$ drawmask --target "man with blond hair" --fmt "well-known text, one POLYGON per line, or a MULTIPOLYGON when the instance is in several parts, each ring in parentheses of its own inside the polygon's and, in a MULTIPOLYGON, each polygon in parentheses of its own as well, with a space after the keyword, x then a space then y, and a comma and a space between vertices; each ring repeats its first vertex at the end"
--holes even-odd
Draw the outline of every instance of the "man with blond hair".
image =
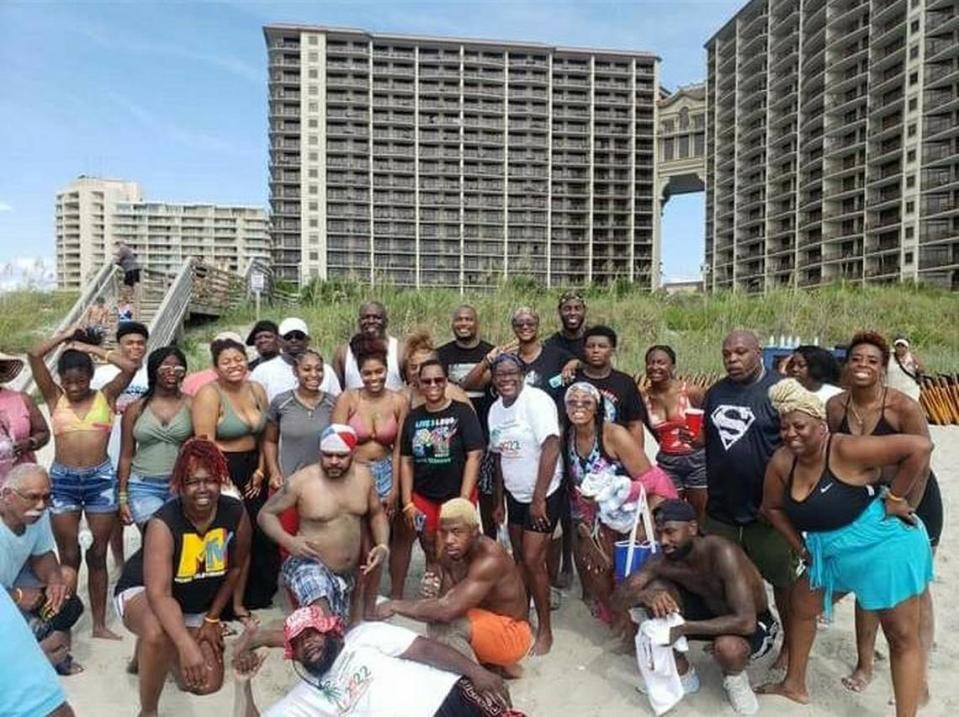
POLYGON ((425 574, 423 584, 424 598, 417 600, 390 600, 377 605, 376 614, 381 619, 399 615, 427 623, 429 636, 454 648, 483 664, 500 668, 507 676, 518 676, 518 663, 527 653, 532 643, 532 631, 527 620, 529 600, 519 568, 511 557, 499 543, 481 534, 476 508, 467 499, 455 498, 444 503, 441 509, 437 541, 439 552, 440 575, 425 574))

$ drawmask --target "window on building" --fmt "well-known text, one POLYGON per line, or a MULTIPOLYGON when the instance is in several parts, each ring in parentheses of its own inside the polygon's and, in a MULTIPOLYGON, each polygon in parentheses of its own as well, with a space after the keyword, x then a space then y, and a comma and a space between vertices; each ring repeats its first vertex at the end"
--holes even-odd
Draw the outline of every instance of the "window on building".
POLYGON ((310 161, 318 161, 318 153, 316 152, 308 152, 308 157, 310 161))
POLYGON ((699 157, 704 156, 704 136, 700 134, 694 135, 694 156, 699 157))
POLYGON ((308 176, 311 178, 317 178, 318 176, 318 170, 314 168, 312 168, 308 170, 308 176))
POLYGON ((906 178, 906 184, 907 188, 911 188, 915 186, 916 180, 916 179, 915 175, 908 175, 906 178))
POLYGON ((689 125, 689 112, 687 108, 681 108, 679 115, 679 129, 688 129, 689 125))
POLYGON ((905 237, 908 238, 913 238, 914 234, 914 228, 912 227, 906 227, 905 232, 905 237))
POLYGON ((309 102, 308 105, 308 111, 313 112, 318 112, 318 103, 316 102, 309 102))
POLYGON ((318 261, 318 252, 312 251, 310 252, 309 253, 309 257, 311 261, 318 261))
POLYGON ((308 93, 311 95, 318 95, 318 87, 315 85, 309 85, 308 89, 308 93))
POLYGON ((317 79, 318 77, 318 71, 315 69, 309 69, 308 72, 308 77, 311 79, 317 79))
POLYGON ((910 23, 910 32, 915 33, 919 32, 920 23, 918 19, 914 20, 910 23))
POLYGON ((318 203, 316 202, 312 202, 312 201, 308 204, 310 212, 311 211, 318 211, 318 203))
POLYGON ((914 72, 909 75, 909 83, 910 85, 914 85, 918 83, 918 72, 914 72))
POLYGON ((904 256, 904 263, 907 264, 912 264, 914 259, 914 257, 913 252, 906 252, 904 256))
POLYGON ((314 195, 318 194, 318 189, 317 185, 309 185, 309 194, 314 195))
POLYGON ((915 162, 916 158, 916 151, 914 150, 909 150, 907 153, 907 162, 915 162))
POLYGON ((674 124, 673 120, 664 120, 663 125, 663 133, 672 133, 674 130, 674 124))
POLYGON ((317 36, 315 35, 312 35, 308 36, 308 43, 311 45, 316 45, 318 41, 317 36))
POLYGON ((319 241, 319 235, 315 233, 310 233, 309 238, 310 244, 314 245, 318 245, 319 241))
POLYGON ((689 136, 681 136, 678 140, 678 155, 680 159, 687 158, 689 157, 689 136))
POLYGON ((914 59, 918 58, 919 54, 919 49, 918 45, 914 45, 910 47, 909 54, 910 59, 914 59))
POLYGON ((668 138, 663 141, 663 159, 667 161, 673 159, 674 145, 674 138, 668 138))
POLYGON ((309 220, 309 226, 312 228, 318 228, 318 221, 316 218, 312 218, 310 219, 309 220))
POLYGON ((917 127, 916 129, 916 124, 910 124, 907 128, 907 135, 908 137, 912 137, 916 135, 917 127))
POLYGON ((693 125, 695 129, 703 129, 705 126, 705 116, 702 114, 698 114, 693 117, 693 125))
POLYGON ((311 62, 317 62, 318 60, 318 53, 316 52, 312 52, 312 51, 308 53, 308 61, 311 62))
POLYGON ((913 201, 907 201, 906 204, 906 210, 905 210, 907 214, 911 214, 914 213, 915 205, 913 201))
POLYGON ((908 100, 908 108, 910 111, 914 111, 917 109, 918 103, 917 98, 914 97, 908 100))

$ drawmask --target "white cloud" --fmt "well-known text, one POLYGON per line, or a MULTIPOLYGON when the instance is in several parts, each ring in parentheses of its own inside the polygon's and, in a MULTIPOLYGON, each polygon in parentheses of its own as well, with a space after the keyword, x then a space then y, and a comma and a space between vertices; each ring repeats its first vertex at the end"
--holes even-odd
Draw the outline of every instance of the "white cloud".
POLYGON ((4 201, 0 201, 0 213, 13 212, 14 210, 12 205, 4 201))

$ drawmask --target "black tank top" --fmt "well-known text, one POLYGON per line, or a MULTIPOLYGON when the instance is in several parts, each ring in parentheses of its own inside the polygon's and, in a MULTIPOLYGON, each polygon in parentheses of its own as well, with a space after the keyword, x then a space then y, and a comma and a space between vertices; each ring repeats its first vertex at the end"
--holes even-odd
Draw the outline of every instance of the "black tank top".
POLYGON ((796 463, 795 457, 785 487, 783 509, 797 531, 821 532, 832 531, 850 524, 855 521, 874 499, 876 494, 873 486, 853 486, 842 481, 831 472, 829 465, 832 436, 830 435, 827 444, 824 470, 817 484, 806 498, 801 501, 794 499, 792 495, 793 480, 796 463))
MULTIPOLYGON (((203 535, 199 534, 183 512, 180 498, 169 501, 153 515, 168 526, 174 541, 172 560, 172 596, 179 604, 184 614, 205 613, 210 607, 216 594, 225 580, 228 570, 234 567, 235 539, 244 509, 243 504, 234 498, 221 495, 213 522, 203 535)), ((143 548, 127 560, 114 592, 118 594, 131 587, 144 585, 143 570, 143 548)))
MULTIPOLYGON (((875 436, 894 435, 900 433, 895 430, 885 417, 885 413, 887 389, 883 388, 881 403, 881 413, 880 418, 873 430, 869 435, 875 436)), ((842 419, 837 432, 852 435, 848 420, 848 413, 851 400, 851 391, 847 397, 844 407, 844 411, 842 419)))

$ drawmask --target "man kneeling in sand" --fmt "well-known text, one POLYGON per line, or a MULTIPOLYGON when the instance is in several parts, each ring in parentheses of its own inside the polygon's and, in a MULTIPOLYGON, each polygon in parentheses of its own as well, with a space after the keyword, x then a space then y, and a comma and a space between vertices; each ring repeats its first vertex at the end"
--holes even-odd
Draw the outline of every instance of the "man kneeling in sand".
MULTIPOLYGON (((748 662, 760 658, 772 649, 778 626, 770 612, 762 579, 757 569, 739 546, 719 536, 699 536, 694 508, 683 500, 664 501, 655 512, 657 537, 662 547, 661 552, 649 558, 640 570, 629 577, 616 591, 613 598, 620 610, 636 606, 644 608, 655 618, 664 618, 678 612, 685 622, 671 628, 667 644, 672 645, 681 637, 712 642, 713 656, 723 671, 725 689, 731 705, 739 714, 756 714, 758 703, 745 670, 748 662)), ((684 691, 688 694, 698 690, 700 681, 683 654, 676 652, 676 663, 684 691)))
POLYGON ((281 580, 301 608, 324 600, 333 614, 348 623, 351 611, 351 599, 360 553, 364 519, 368 519, 375 542, 362 569, 364 576, 388 557, 389 525, 370 473, 365 467, 352 461, 357 438, 353 429, 346 425, 332 424, 321 433, 319 463, 307 466, 291 476, 279 491, 271 496, 259 513, 258 522, 264 532, 290 554, 281 569, 281 580), (284 530, 278 516, 293 506, 299 514, 299 532, 295 537, 284 530))
POLYGON ((484 665, 499 667, 506 676, 519 677, 518 663, 528 652, 532 643, 532 631, 527 621, 529 600, 519 568, 500 544, 481 533, 476 509, 471 502, 462 498, 455 498, 444 503, 441 508, 438 535, 440 577, 430 587, 431 575, 424 576, 424 592, 436 594, 419 600, 392 600, 381 603, 376 609, 377 618, 385 619, 397 614, 427 623, 429 636, 454 648, 484 665))

